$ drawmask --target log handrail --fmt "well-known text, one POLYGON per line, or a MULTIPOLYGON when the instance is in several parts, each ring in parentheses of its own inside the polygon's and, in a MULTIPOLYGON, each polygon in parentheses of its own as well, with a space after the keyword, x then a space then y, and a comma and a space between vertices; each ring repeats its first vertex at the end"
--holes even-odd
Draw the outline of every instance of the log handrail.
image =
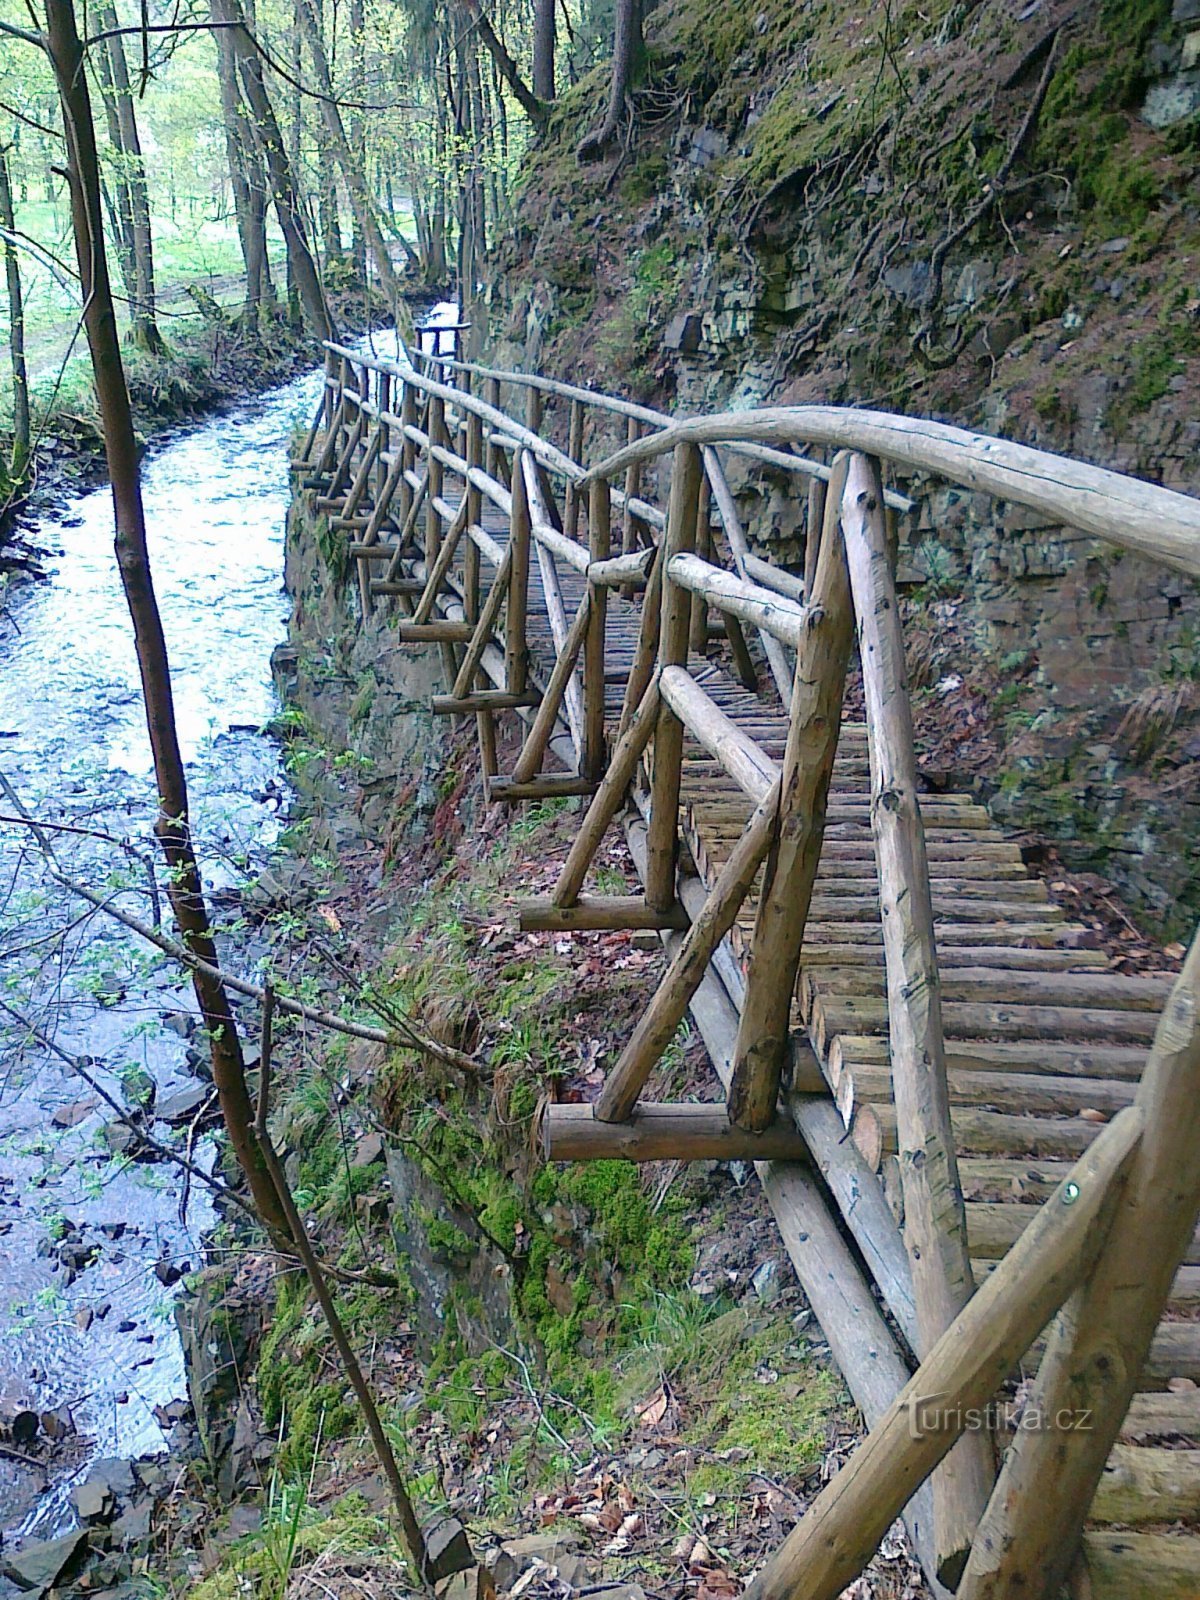
MULTIPOLYGON (((884 490, 880 461, 990 494, 1200 577, 1200 502, 1145 482, 942 424, 845 407, 776 408, 681 420, 567 384, 440 357, 365 358, 331 344, 320 401, 297 462, 299 479, 357 564, 364 622, 376 595, 401 608, 394 637, 440 648, 448 692, 432 697, 435 714, 476 717, 486 798, 507 801, 576 795, 590 798, 551 896, 520 908, 521 926, 542 931, 657 930, 671 956, 664 977, 611 1068, 595 1108, 548 1108, 550 1153, 579 1159, 723 1156, 758 1160, 794 1259, 822 1319, 850 1302, 871 1347, 830 1336, 872 1432, 755 1583, 751 1600, 824 1600, 853 1580, 902 1506, 925 1570, 972 1600, 998 1600, 1029 1577, 1040 1600, 1062 1574, 1200 1204, 1195 1148, 1200 946, 1192 951, 1131 1114, 1122 1112, 974 1294, 972 1254, 983 1255, 978 1202, 963 1205, 954 1151, 967 1072, 942 1044, 939 966, 921 805, 934 826, 972 810, 918 799, 890 512, 913 503, 884 490), (1020 1440, 996 1489, 987 1436, 913 1432, 903 1404, 936 1384, 950 1416, 986 1400, 1056 1306, 1073 1293, 1038 1381, 1051 1401, 1092 1384, 1101 1428, 1091 1440, 1020 1440), (808 473, 803 579, 751 552, 719 451, 808 473), (640 1098, 689 1005, 707 1039, 717 979, 735 1014, 713 1058, 727 1093, 724 1106, 645 1107, 640 1098), (863 854, 846 846, 869 813, 884 937, 862 971, 818 982, 831 948, 803 945, 811 897, 825 927, 863 900, 863 854), (606 831, 631 797, 648 825, 626 825, 645 893, 587 895, 585 879, 606 831), (852 620, 858 625, 867 740, 844 738, 850 801, 839 791, 824 825, 852 620), (856 1057, 825 1003, 866 1019, 886 978, 883 1053, 856 1057), (594 467, 583 460, 589 406, 623 417, 628 443, 594 467), (787 716, 762 708, 740 625, 756 629, 787 716), (498 773, 496 717, 514 712, 527 728, 510 771, 498 773), (666 513, 643 497, 643 466, 670 453, 673 467, 666 513), (725 620, 741 689, 706 657, 713 612, 725 620), (903 1200, 903 1232, 875 1170, 885 1135, 903 1200), (568 401, 566 452, 544 436, 546 396, 568 401), (889 1332, 851 1283, 864 1270, 897 1322, 889 1332), (840 451, 827 467, 779 449, 806 443, 840 451), (785 1191, 806 1196, 793 1236, 777 1201, 785 1191), (524 421, 502 409, 503 382, 525 388, 524 421), (841 1301, 816 1281, 836 1258, 841 1301), (1120 1349, 1117 1378, 1103 1378, 1099 1353, 1120 1349), (842 1223, 863 1252, 855 1267, 839 1242, 842 1223), (767 1152, 797 1178, 774 1186, 767 1152), (758 897, 750 946, 742 907, 758 897), (791 1008, 798 978, 807 1038, 791 1008), (824 1213, 815 1174, 842 1219, 824 1213), (869 757, 871 808, 860 784, 869 757), (568 770, 542 773, 547 753, 568 770)), ((992 977, 954 959, 946 936, 947 1018, 957 1029, 992 977)))
POLYGON ((1200 576, 1200 500, 1141 480, 1024 445, 929 420, 866 410, 816 405, 737 412, 681 421, 621 449, 590 469, 590 477, 615 477, 636 462, 647 462, 682 445, 733 445, 767 439, 855 450, 907 469, 934 474, 961 487, 985 492, 1154 559, 1192 576, 1200 576))

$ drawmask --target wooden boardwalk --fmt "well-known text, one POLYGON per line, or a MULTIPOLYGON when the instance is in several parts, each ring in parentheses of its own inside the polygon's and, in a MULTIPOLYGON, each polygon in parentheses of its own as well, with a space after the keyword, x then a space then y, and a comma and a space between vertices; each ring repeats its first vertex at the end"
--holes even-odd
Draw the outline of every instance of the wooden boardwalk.
MULTIPOLYGON (((966 1597, 1051 1594, 1075 1553, 1069 1506, 1090 1507, 1075 1583, 1095 1597, 1200 1598, 1200 1157, 1148 1064, 1173 981, 1114 973, 1026 868, 1017 848, 968 797, 921 794, 911 857, 928 883, 930 973, 920 967, 921 898, 885 876, 896 838, 880 808, 904 809, 904 758, 890 787, 880 777, 892 756, 881 711, 827 729, 786 676, 838 596, 816 546, 832 524, 820 494, 809 496, 808 613, 786 573, 773 580, 747 553, 713 452, 703 490, 720 513, 712 527, 702 499, 696 540, 670 545, 679 509, 650 506, 627 450, 600 499, 584 506, 581 393, 558 385, 569 404, 567 453, 543 440, 541 400, 521 424, 499 412, 501 376, 460 366, 456 391, 406 368, 408 395, 426 394, 424 425, 396 411, 342 358, 301 456, 309 485, 383 543, 391 583, 374 580, 376 553, 357 544, 365 602, 399 604, 401 636, 441 647, 449 678, 443 711, 476 712, 487 780, 502 799, 571 791, 592 798, 555 899, 528 907, 527 926, 659 926, 672 958, 669 972, 594 1109, 555 1109, 546 1130, 551 1156, 757 1154, 756 1138, 792 1159, 760 1168, 798 1272, 870 1427, 860 1475, 913 1472, 908 1490, 857 1491, 855 1462, 830 1487, 819 1537, 805 1518, 756 1587, 763 1597, 837 1595, 873 1548, 872 1518, 905 1514, 931 1583, 950 1582, 966 1597), (1067 1315, 1039 1380, 1045 1323, 1059 1305, 1082 1308, 1110 1225, 1112 1194, 1124 1181, 1143 1124, 1169 1124, 1152 1147, 1175 1170, 1153 1239, 1144 1270, 1114 1280, 1135 1308, 1092 1349, 1067 1315), (690 1003, 723 1078, 766 1093, 766 1109, 753 1126, 718 1107, 643 1107, 638 1095, 680 1008, 690 1003), (993 1441, 982 1435, 969 1469, 970 1438, 906 1446, 891 1412, 923 1374, 950 1376, 949 1409, 995 1395, 1000 1375, 1026 1380, 1000 1388, 996 1446, 1005 1468, 989 1500, 993 1441), (914 1142, 952 1174, 949 1224, 981 1296, 928 1325, 929 1220, 914 1142), (780 946, 796 903, 794 959, 776 962, 792 1004, 773 1068, 747 1067, 744 1028, 761 1007, 769 928, 780 946), (636 903, 581 894, 586 859, 625 803, 645 893, 636 903), (1006 1426, 1069 1393, 1090 1418, 1055 1437, 1053 1467, 1006 1426), (952 1347, 955 1331, 992 1303, 1027 1303, 1011 1328, 973 1336, 996 1365, 991 1381, 952 1347), (442 466, 460 481, 413 540, 421 454, 442 427, 442 466), (1062 1207, 1093 1202, 1089 1182, 1106 1170, 1060 1293, 1049 1267, 1062 1207), (919 1137, 903 1062, 913 1037, 932 1039, 932 1092, 919 1137), (520 715, 532 729, 512 778, 495 772, 493 716, 520 715), (396 508, 377 514, 397 448, 370 442, 380 427, 414 434, 396 508), (982 1456, 985 1481, 959 1549, 950 1533, 982 1456), (489 618, 479 550, 507 588, 489 618), (815 832, 815 847, 796 846, 796 888, 779 898, 788 849, 815 832), (758 687, 738 682, 756 627, 758 687), (555 471, 567 481, 561 514, 548 484, 555 471), (485 403, 472 395, 471 372, 490 387, 485 403), (829 757, 828 785, 810 778, 829 757), (951 1445, 950 1463, 921 1485, 951 1445), (513 631, 527 653, 514 668, 513 631)), ((1200 1049, 1188 1037, 1182 1050, 1193 1077, 1179 1105, 1200 1100, 1200 1049)), ((630 437, 667 421, 626 405, 630 437)), ((1187 518, 1190 503, 1169 495, 1151 511, 1187 518)), ((887 631, 859 641, 875 672, 887 631)), ((557 386, 511 377, 539 396, 557 386)))

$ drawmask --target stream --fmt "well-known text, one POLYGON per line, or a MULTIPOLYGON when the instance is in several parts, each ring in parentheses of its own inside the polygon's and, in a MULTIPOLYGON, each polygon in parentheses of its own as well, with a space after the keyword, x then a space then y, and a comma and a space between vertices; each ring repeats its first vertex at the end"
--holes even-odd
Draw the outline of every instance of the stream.
MULTIPOLYGON (((97 1090, 141 1111, 147 1131, 209 1170, 214 1160, 214 1102, 190 984, 158 953, 48 880, 41 856, 6 791, 0 803, 0 1004, 0 1057, 0 1430, 0 1529, 6 1546, 56 1534, 73 1520, 70 1492, 98 1457, 127 1459, 165 1450, 187 1383, 172 1307, 184 1276, 201 1265, 214 1218, 209 1191, 166 1159, 129 1158, 127 1133, 97 1090)), ((214 913, 228 922, 283 826, 290 797, 276 742, 262 730, 277 709, 269 668, 271 650, 286 634, 287 605, 282 583, 290 436, 311 419, 322 381, 319 370, 212 418, 151 451, 143 467, 152 566, 170 654, 179 737, 187 765, 195 833, 214 913)), ((0 770, 74 876, 120 893, 119 903, 143 918, 164 895, 153 846, 153 779, 130 623, 114 562, 111 496, 107 485, 81 496, 35 532, 49 554, 50 582, 23 587, 0 617, 0 770)), ((253 935, 240 934, 235 947, 242 971, 256 959, 253 935)), ((253 1011, 242 1012, 251 1039, 253 1011)))

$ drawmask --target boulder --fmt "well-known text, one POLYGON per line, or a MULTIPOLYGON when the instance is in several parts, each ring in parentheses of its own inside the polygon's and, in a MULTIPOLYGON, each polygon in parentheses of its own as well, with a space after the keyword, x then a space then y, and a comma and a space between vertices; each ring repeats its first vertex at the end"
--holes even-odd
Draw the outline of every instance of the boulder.
POLYGON ((475 1559, 466 1530, 458 1518, 439 1517, 424 1530, 427 1570, 430 1581, 435 1584, 457 1573, 464 1572, 475 1565, 475 1559))
POLYGON ((78 1529, 56 1539, 28 1544, 19 1551, 5 1557, 0 1566, 0 1572, 20 1589, 40 1595, 65 1576, 69 1576, 81 1562, 87 1549, 88 1537, 85 1530, 78 1529))
POLYGON ((157 1105, 156 1114, 159 1119, 173 1125, 189 1124, 212 1097, 212 1091, 204 1082, 178 1090, 168 1096, 157 1105))
POLYGON ((115 1496, 103 1481, 90 1478, 84 1482, 75 1486, 71 1492, 71 1499, 80 1521, 84 1523, 96 1523, 110 1520, 116 1508, 115 1496))

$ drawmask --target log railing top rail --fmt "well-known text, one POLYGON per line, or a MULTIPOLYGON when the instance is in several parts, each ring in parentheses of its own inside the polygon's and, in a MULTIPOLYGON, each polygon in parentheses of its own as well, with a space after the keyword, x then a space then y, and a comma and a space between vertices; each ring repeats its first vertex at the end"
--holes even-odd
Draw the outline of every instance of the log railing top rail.
POLYGON ((435 713, 476 717, 487 796, 504 801, 577 794, 588 802, 552 893, 518 909, 526 930, 657 929, 669 957, 664 975, 591 1106, 548 1106, 542 1130, 550 1159, 754 1159, 805 1291, 871 1431, 752 1586, 752 1600, 834 1600, 858 1574, 901 1511, 936 1596, 955 1586, 964 1600, 1053 1600, 1080 1550, 1094 1600, 1200 1597, 1200 1388, 1200 941, 1178 980, 1113 974, 1026 871, 1018 849, 967 796, 920 794, 884 463, 981 491, 1200 577, 1200 501, 1117 473, 933 422, 833 406, 780 408, 680 420, 557 381, 434 356, 421 365, 464 377, 464 386, 332 345, 326 391, 296 464, 357 563, 364 620, 378 599, 400 609, 399 640, 441 650, 448 692, 433 696, 435 713), (720 445, 808 475, 803 578, 752 554, 716 452, 720 445), (723 1103, 657 1105, 642 1096, 689 1006, 726 1092, 723 1103), (1028 1403, 1050 1423, 1009 1443, 997 1482, 991 1432, 966 1429, 964 1418, 989 1403, 1059 1308, 1028 1403), (586 876, 607 829, 622 817, 642 894, 588 894, 586 876), (626 416, 631 444, 588 467, 587 406, 626 416), (546 438, 540 395, 569 400, 567 449, 546 438), (498 772, 496 718, 526 723, 510 773, 498 772), (640 468, 669 454, 669 504, 651 504, 640 468), (866 715, 845 718, 841 703, 856 644, 866 715), (525 424, 499 406, 503 382, 530 391, 525 424), (766 687, 742 626, 759 637, 778 695, 766 687), (790 444, 837 451, 827 465, 788 454, 790 444), (1088 1410, 1087 1430, 1051 1420, 1088 1410))

